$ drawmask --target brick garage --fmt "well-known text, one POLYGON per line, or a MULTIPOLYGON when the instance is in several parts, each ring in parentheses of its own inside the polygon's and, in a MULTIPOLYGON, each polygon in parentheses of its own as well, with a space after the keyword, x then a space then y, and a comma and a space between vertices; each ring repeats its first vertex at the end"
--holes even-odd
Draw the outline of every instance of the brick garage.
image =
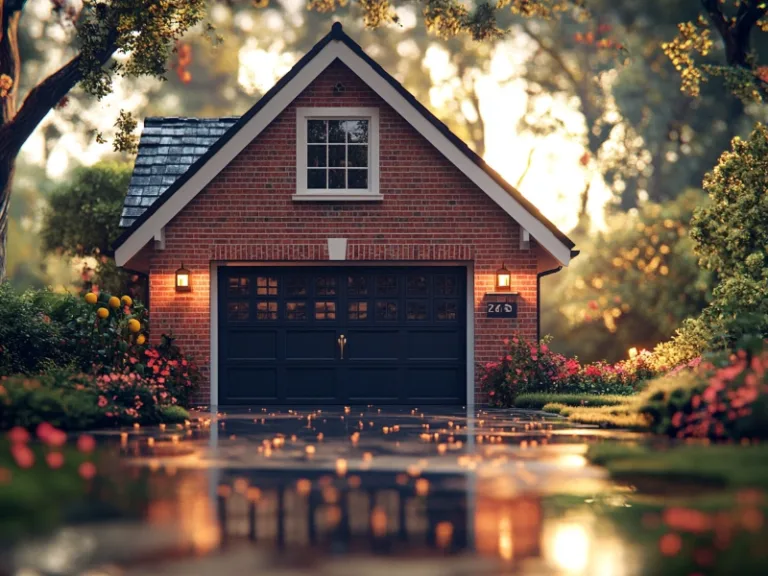
POLYGON ((478 158, 336 27, 248 113, 239 119, 147 119, 121 224, 127 229, 115 245, 118 264, 149 273, 152 337, 172 331, 181 347, 202 365, 207 381, 198 401, 207 404, 314 403, 369 401, 384 403, 470 403, 483 400, 474 386, 474 366, 498 357, 501 339, 514 331, 534 340, 538 332, 538 276, 566 265, 574 255, 573 243, 478 158), (488 302, 515 302, 518 311, 515 318, 488 318, 488 302), (503 263, 511 273, 511 293, 496 295, 496 272, 503 263), (182 264, 190 273, 190 292, 177 292, 175 273, 182 264), (340 349, 344 331, 349 334, 348 356, 340 349), (288 282, 300 288, 293 295, 283 291, 288 282), (390 281, 391 296, 378 291, 390 281))

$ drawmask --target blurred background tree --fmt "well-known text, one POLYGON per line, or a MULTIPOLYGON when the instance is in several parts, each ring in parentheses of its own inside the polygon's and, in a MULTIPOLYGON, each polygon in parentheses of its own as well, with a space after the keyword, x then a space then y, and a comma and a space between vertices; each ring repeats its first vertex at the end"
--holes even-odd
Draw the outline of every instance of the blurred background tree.
POLYGON ((615 361, 626 357, 629 348, 652 349, 656 343, 668 339, 686 318, 697 316, 709 301, 714 281, 713 274, 699 268, 688 233, 690 220, 696 208, 705 203, 706 197, 700 190, 690 189, 679 197, 661 204, 646 202, 637 211, 612 215, 607 229, 584 241, 582 252, 565 274, 560 273, 561 281, 542 293, 542 333, 555 336, 553 344, 558 351, 590 361, 604 359, 615 361))
POLYGON ((82 292, 104 290, 115 294, 127 292, 133 297, 141 300, 146 293, 143 279, 136 274, 117 268, 111 254, 111 245, 120 234, 119 220, 132 171, 132 163, 103 161, 89 167, 80 167, 73 172, 71 178, 49 196, 40 231, 41 247, 44 253, 54 254, 67 260, 81 269, 81 279, 78 286, 82 292))

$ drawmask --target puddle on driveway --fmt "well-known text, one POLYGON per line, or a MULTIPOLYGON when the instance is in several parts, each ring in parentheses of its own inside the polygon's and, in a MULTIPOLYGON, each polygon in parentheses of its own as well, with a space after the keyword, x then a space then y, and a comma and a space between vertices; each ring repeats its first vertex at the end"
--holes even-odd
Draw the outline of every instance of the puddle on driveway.
POLYGON ((8 573, 31 574, 213 575, 258 573, 279 574, 330 574, 466 575, 501 574, 621 576, 648 574, 700 574, 761 573, 742 570, 746 557, 768 567, 755 544, 768 536, 762 523, 747 534, 730 529, 728 544, 743 549, 730 564, 722 560, 723 533, 717 541, 698 531, 694 540, 668 537, 660 518, 674 501, 613 484, 601 468, 590 466, 583 456, 589 443, 609 440, 644 441, 643 435, 575 426, 558 417, 522 411, 495 411, 468 418, 460 412, 431 410, 426 412, 352 407, 318 411, 261 409, 213 416, 201 414, 199 423, 179 429, 145 428, 99 435, 107 450, 119 454, 120 465, 104 479, 112 488, 92 495, 90 504, 117 503, 114 513, 69 523, 52 534, 23 542, 8 553, 4 568, 8 573))

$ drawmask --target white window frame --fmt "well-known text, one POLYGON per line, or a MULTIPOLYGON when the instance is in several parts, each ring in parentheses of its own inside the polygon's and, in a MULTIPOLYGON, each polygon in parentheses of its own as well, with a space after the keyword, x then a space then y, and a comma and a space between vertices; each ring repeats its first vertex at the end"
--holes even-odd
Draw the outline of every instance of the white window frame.
POLYGON ((296 126, 296 192, 293 196, 294 201, 377 201, 382 199, 379 186, 379 108, 365 107, 298 107, 297 111, 296 126), (307 122, 311 119, 331 120, 336 119, 367 119, 369 124, 368 190, 350 189, 326 190, 307 188, 307 122))

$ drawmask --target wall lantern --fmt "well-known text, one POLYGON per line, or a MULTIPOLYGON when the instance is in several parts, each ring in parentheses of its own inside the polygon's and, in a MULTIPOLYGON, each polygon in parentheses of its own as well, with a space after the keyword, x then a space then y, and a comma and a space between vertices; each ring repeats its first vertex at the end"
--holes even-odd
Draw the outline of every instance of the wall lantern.
POLYGON ((177 292, 187 292, 191 291, 190 280, 190 274, 189 270, 185 269, 182 262, 181 267, 176 271, 175 276, 175 288, 177 292))
POLYGON ((511 292, 511 274, 509 270, 502 263, 502 267, 496 271, 496 283, 495 288, 497 292, 511 292))

